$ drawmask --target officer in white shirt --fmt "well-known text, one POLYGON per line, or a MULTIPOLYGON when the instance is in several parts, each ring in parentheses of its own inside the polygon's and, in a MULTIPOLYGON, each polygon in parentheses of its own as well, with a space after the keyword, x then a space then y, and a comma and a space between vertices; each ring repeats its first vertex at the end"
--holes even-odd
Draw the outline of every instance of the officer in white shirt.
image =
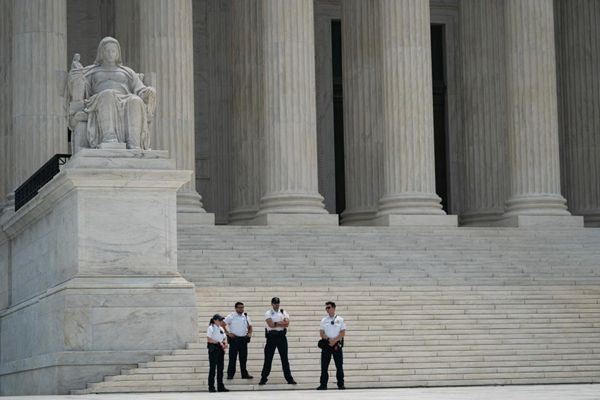
POLYGON ((244 304, 241 302, 235 302, 235 311, 229 314, 224 321, 227 325, 226 332, 230 346, 229 351, 229 362, 227 372, 227 379, 233 379, 236 368, 236 359, 239 353, 239 358, 241 374, 241 379, 250 379, 254 378, 247 372, 247 363, 248 345, 252 332, 252 326, 249 318, 244 311, 244 304))
POLYGON ((344 381, 343 362, 343 339, 345 335, 346 327, 343 319, 336 314, 336 302, 328 301, 325 308, 328 315, 321 320, 320 325, 320 333, 321 341, 318 343, 321 348, 321 368, 320 385, 316 390, 326 390, 329 376, 328 369, 332 356, 336 366, 336 376, 338 389, 342 390, 345 389, 344 381))
POLYGON ((215 314, 210 320, 207 330, 207 343, 209 363, 209 373, 208 378, 209 392, 228 392, 223 383, 224 354, 227 347, 225 331, 224 330, 224 319, 220 314, 215 314), (217 385, 217 390, 215 387, 215 373, 216 371, 217 385))
POLYGON ((266 329, 265 327, 266 342, 264 350, 264 362, 259 385, 263 385, 267 382, 271 369, 273 357, 276 349, 279 353, 281 359, 284 376, 288 384, 297 384, 292 376, 289 364, 288 355, 288 345, 286 336, 289 323, 289 316, 287 312, 279 308, 280 304, 280 300, 277 296, 271 299, 272 308, 265 313, 265 317, 266 329))

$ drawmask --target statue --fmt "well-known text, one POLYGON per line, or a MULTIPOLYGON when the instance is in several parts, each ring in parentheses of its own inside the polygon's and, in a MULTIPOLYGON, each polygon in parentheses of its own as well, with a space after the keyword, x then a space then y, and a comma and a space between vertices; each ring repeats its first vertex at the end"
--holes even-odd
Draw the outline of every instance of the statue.
POLYGON ((81 148, 112 148, 149 149, 149 127, 155 111, 156 97, 155 89, 142 83, 143 76, 122 65, 121 56, 121 49, 118 41, 111 37, 105 37, 100 42, 94 64, 83 67, 78 53, 74 55, 68 79, 69 117, 68 123, 72 132, 73 154, 81 148))

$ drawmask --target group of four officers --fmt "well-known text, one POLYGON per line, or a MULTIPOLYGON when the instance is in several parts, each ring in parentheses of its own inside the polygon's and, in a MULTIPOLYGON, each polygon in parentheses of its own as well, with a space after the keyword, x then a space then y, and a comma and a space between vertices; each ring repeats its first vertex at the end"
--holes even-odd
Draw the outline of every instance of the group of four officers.
MULTIPOLYGON (((253 328, 250 320, 244 309, 244 303, 238 302, 234 306, 236 310, 224 318, 217 313, 212 317, 207 331, 207 344, 209 360, 209 368, 208 383, 210 392, 228 392, 223 383, 224 356, 225 351, 229 346, 229 362, 227 370, 227 379, 233 379, 236 368, 236 360, 239 356, 241 379, 253 379, 247 369, 248 344, 251 339, 253 328), (215 372, 216 374, 217 388, 215 388, 215 372)), ((342 350, 346 327, 343 319, 336 314, 336 306, 334 302, 328 301, 325 305, 327 316, 322 319, 320 325, 320 335, 321 339, 318 344, 321 349, 321 371, 320 384, 317 390, 327 390, 328 374, 328 369, 332 356, 336 366, 337 387, 344 390, 343 354, 342 350)), ((266 343, 264 349, 264 362, 259 385, 265 385, 269 376, 274 355, 276 348, 280 355, 284 377, 288 384, 296 384, 290 369, 288 357, 288 346, 286 336, 290 321, 288 313, 280 308, 280 300, 277 296, 271 299, 271 308, 265 314, 265 329, 266 343)))

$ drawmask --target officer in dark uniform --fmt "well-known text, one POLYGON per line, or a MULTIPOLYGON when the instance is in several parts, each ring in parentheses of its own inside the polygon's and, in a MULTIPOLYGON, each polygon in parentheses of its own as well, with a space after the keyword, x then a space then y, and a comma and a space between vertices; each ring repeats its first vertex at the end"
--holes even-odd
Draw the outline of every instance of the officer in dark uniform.
POLYGON ((287 312, 279 308, 280 304, 280 300, 277 296, 271 299, 272 308, 265 313, 265 320, 266 326, 265 330, 266 338, 266 342, 264 350, 264 362, 259 385, 263 385, 267 382, 271 369, 273 357, 276 349, 279 353, 281 359, 284 376, 288 384, 297 384, 293 378, 290 369, 288 357, 288 345, 286 335, 289 324, 289 316, 287 312))

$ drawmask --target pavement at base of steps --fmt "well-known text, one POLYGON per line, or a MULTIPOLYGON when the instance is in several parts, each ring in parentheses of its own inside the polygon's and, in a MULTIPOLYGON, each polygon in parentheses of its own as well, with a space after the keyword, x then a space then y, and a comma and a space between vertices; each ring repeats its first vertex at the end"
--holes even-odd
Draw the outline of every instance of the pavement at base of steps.
POLYGON ((600 400, 600 384, 568 384, 566 385, 538 385, 463 387, 431 388, 373 389, 356 389, 340 391, 333 386, 326 391, 307 390, 281 391, 242 391, 223 393, 172 393, 108 394, 69 396, 35 396, 1 397, 2 400, 14 399, 29 400, 151 400, 202 400, 206 399, 229 400, 307 400, 362 400, 372 398, 380 400, 600 400))

